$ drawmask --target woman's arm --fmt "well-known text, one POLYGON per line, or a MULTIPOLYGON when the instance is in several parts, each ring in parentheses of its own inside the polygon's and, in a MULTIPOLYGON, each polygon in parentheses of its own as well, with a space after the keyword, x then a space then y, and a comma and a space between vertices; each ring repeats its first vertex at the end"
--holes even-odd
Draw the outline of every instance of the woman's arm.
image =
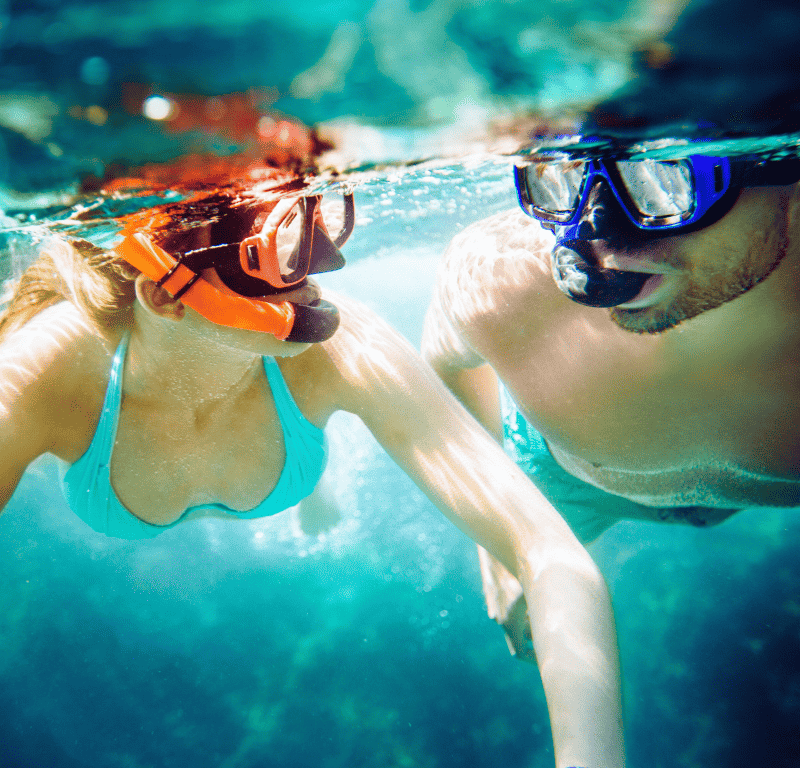
POLYGON ((335 384, 340 407, 359 415, 387 451, 447 517, 504 564, 521 581, 528 603, 533 643, 547 697, 558 767, 619 768, 623 763, 620 686, 615 627, 608 591, 599 570, 560 516, 489 435, 452 396, 409 344, 365 307, 336 298, 344 316, 341 329, 325 347, 342 380, 335 384))
POLYGON ((0 363, 0 513, 11 497, 29 463, 47 450, 48 436, 48 424, 42 416, 43 409, 35 401, 41 401, 35 390, 35 386, 19 389, 19 373, 12 370, 11 361, 7 358, 0 363))
MULTIPOLYGON (((96 361, 106 353, 96 334, 79 316, 73 306, 62 304, 46 309, 25 325, 5 336, 0 344, 0 512, 8 502, 28 465, 44 452, 52 452, 64 458, 77 458, 88 445, 102 400, 93 403, 85 394, 93 389, 88 383, 96 371, 96 361)), ((94 388, 102 394, 102 382, 95 382, 94 388)))

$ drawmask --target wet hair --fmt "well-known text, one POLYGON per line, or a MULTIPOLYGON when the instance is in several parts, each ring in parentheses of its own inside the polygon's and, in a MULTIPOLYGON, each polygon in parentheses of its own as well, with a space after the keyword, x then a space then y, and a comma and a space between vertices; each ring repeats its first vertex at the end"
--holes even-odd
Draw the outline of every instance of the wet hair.
MULTIPOLYGON (((256 227, 260 226, 281 195, 298 192, 306 186, 295 162, 279 168, 254 164, 248 160, 245 174, 238 157, 219 159, 213 169, 204 164, 205 177, 186 179, 185 160, 193 169, 197 156, 188 156, 181 161, 149 166, 136 178, 118 178, 116 169, 108 168, 107 188, 101 186, 100 194, 129 206, 122 214, 112 207, 106 215, 91 207, 71 218, 77 221, 107 218, 146 233, 158 245, 171 253, 180 253, 211 244, 237 243, 256 227), (167 188, 184 196, 179 202, 153 205, 147 192, 159 193, 167 188), (260 183, 273 182, 267 191, 257 191, 254 178, 260 183), (141 200, 142 208, 136 209, 137 200, 141 200)), ((27 322, 44 309, 65 300, 82 310, 89 319, 102 328, 129 328, 132 324, 136 277, 141 273, 126 262, 114 250, 104 250, 85 240, 53 237, 45 243, 40 255, 18 278, 10 283, 4 296, 0 297, 0 339, 27 322)), ((313 138, 312 156, 331 147, 317 138, 313 138)), ((303 167, 307 172, 315 167, 312 158, 307 158, 303 167)))
POLYGON ((23 325, 44 309, 66 300, 80 309, 97 325, 104 328, 126 328, 132 323, 132 309, 135 298, 135 280, 139 272, 124 261, 113 251, 107 251, 82 240, 70 242, 52 238, 37 259, 15 280, 9 283, 0 313, 0 342, 10 332, 23 325))
POLYGON ((694 0, 688 4, 664 38, 644 47, 634 63, 635 77, 609 98, 594 107, 582 129, 583 134, 624 138, 634 141, 649 138, 743 136, 767 136, 800 131, 800 6, 796 0, 761 0, 755 10, 750 0, 694 0))

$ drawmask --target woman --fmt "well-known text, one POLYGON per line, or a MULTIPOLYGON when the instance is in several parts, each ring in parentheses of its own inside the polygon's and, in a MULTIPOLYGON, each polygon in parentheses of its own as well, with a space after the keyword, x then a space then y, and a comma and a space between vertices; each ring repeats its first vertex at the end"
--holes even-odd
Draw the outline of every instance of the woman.
POLYGON ((344 265, 338 249, 353 225, 352 198, 346 199, 345 225, 334 243, 328 233, 316 198, 285 194, 271 197, 240 188, 212 194, 206 192, 126 218, 116 250, 105 251, 83 242, 52 241, 18 282, 0 323, 0 508, 6 504, 29 462, 47 451, 65 461, 64 490, 72 509, 97 531, 125 538, 147 538, 187 520, 209 515, 244 519, 274 514, 293 505, 313 490, 325 466, 324 425, 337 409, 357 414, 385 449, 447 517, 501 561, 523 584, 531 618, 533 643, 544 683, 553 730, 557 766, 618 767, 623 764, 616 640, 607 588, 593 561, 531 483, 446 390, 409 344, 364 306, 341 296, 328 303, 308 275, 344 265))

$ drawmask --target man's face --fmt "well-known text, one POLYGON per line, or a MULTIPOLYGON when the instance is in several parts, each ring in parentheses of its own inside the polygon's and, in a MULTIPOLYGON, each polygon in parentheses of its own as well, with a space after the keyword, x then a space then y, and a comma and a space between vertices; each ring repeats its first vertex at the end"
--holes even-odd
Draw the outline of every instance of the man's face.
POLYGON ((766 187, 745 189, 732 209, 719 221, 695 232, 660 238, 647 237, 623 221, 624 213, 612 211, 614 204, 599 184, 588 200, 584 217, 590 225, 585 231, 593 253, 600 265, 607 268, 650 273, 658 276, 636 300, 615 307, 610 310, 611 319, 623 329, 638 333, 659 333, 674 327, 681 322, 735 299, 766 278, 785 256, 790 243, 787 210, 791 187, 766 187))

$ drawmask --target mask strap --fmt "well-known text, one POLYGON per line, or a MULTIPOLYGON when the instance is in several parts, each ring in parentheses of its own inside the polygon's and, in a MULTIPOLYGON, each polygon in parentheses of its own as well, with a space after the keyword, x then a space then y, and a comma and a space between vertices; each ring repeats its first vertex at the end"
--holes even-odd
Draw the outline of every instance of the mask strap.
POLYGON ((174 300, 179 300, 200 278, 200 274, 193 271, 183 263, 183 253, 177 259, 175 265, 165 273, 163 277, 156 282, 157 287, 164 287, 164 285, 176 272, 182 266, 189 270, 192 276, 176 293, 170 292, 174 300))

